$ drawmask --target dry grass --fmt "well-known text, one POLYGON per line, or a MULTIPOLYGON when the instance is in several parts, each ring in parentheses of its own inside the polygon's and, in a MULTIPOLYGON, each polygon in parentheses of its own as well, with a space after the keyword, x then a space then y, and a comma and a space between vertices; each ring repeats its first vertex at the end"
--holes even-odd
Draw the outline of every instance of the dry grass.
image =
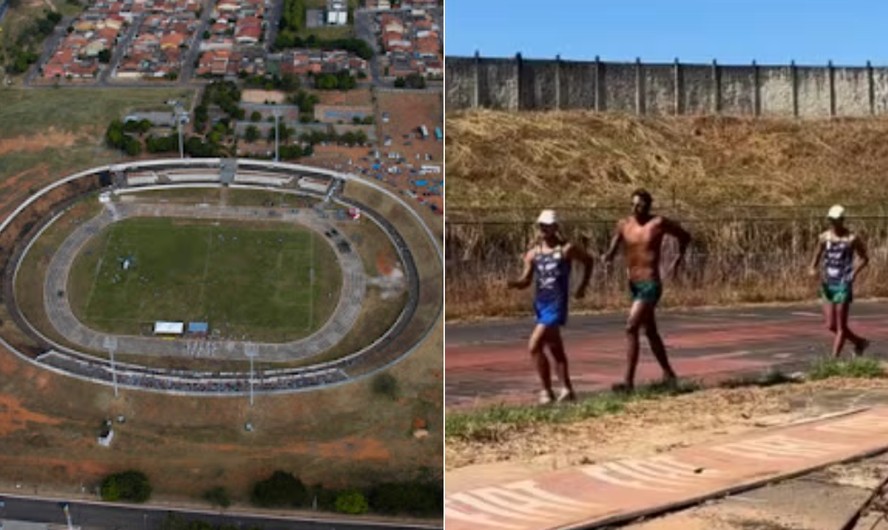
POLYGON ((447 119, 448 216, 455 211, 552 205, 591 208, 626 205, 632 189, 643 185, 664 202, 674 202, 675 206, 703 213, 712 211, 713 206, 744 205, 792 206, 873 202, 886 197, 883 178, 888 171, 888 119, 797 121, 712 117, 638 117, 587 112, 515 113, 481 111, 458 114, 447 119))
POLYGON ((855 396, 887 396, 888 384, 885 379, 830 378, 822 381, 762 387, 716 388, 663 399, 650 399, 627 402, 616 414, 591 415, 588 419, 569 423, 535 423, 532 427, 502 431, 496 439, 464 439, 448 436, 446 448, 446 465, 448 470, 466 466, 504 461, 526 462, 550 469, 614 459, 644 456, 704 442, 723 436, 741 433, 850 407, 855 396))
MULTIPOLYGON (((871 268, 859 281, 859 296, 887 295, 888 226, 880 181, 888 171, 888 119, 802 122, 715 117, 647 118, 591 113, 503 113, 484 111, 460 114, 448 119, 447 256, 447 318, 509 315, 528 311, 530 294, 504 290, 505 277, 519 273, 521 256, 533 235, 531 222, 538 208, 555 206, 562 212, 569 237, 588 236, 592 254, 604 253, 617 218, 628 213, 626 205, 633 189, 642 185, 652 191, 658 211, 677 218, 692 231, 695 239, 684 274, 667 288, 663 304, 683 306, 814 299, 818 287, 805 273, 818 232, 823 230, 824 206, 837 202, 852 204, 850 225, 867 239, 873 257, 871 268)), ((590 295, 578 308, 599 309, 624 306, 627 298, 623 266, 618 260, 609 271, 597 266, 590 295)))

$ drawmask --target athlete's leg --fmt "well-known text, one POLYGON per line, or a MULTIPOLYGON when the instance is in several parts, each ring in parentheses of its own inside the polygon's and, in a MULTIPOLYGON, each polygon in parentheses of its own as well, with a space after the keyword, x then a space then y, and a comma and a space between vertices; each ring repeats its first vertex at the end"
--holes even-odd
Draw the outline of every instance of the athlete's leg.
POLYGON ((655 312, 656 306, 651 304, 646 311, 645 325, 645 332, 652 352, 660 366, 667 381, 675 381, 677 377, 669 362, 664 343, 658 331, 655 312))
POLYGON ((639 300, 635 300, 631 306, 626 328, 627 346, 627 364, 623 385, 618 385, 618 389, 633 390, 635 375, 639 357, 639 330, 642 324, 645 311, 645 303, 639 300))
POLYGON ((531 335, 529 343, 529 351, 533 362, 537 370, 544 392, 550 399, 555 398, 552 390, 550 369, 548 361, 543 351, 546 340, 547 328, 544 324, 537 324, 531 335))
POLYGON ((558 397, 559 402, 566 399, 572 400, 576 397, 570 380, 568 362, 559 327, 553 327, 549 329, 549 345, 555 364, 555 370, 563 388, 558 397))
POLYGON ((848 340, 854 345, 855 355, 862 355, 866 348, 869 344, 867 340, 859 336, 849 329, 848 322, 851 302, 846 302, 842 304, 836 304, 836 318, 838 325, 838 329, 833 354, 837 357, 841 352, 843 344, 839 344, 839 335, 848 340))
POLYGON ((835 333, 837 332, 838 328, 836 316, 835 304, 834 304, 829 301, 825 301, 823 304, 823 309, 825 325, 830 332, 835 333))

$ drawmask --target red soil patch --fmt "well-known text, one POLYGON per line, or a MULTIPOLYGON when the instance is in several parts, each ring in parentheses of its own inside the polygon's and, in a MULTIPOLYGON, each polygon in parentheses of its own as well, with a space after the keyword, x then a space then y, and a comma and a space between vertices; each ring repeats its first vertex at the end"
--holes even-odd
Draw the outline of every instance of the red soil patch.
POLYGON ((51 425, 56 425, 61 423, 59 420, 37 413, 31 411, 22 406, 19 400, 9 395, 0 395, 0 437, 7 436, 14 432, 27 429, 30 423, 39 423, 51 425))
POLYGON ((333 458, 338 459, 345 458, 357 460, 389 460, 391 456, 389 449, 379 441, 374 439, 350 437, 345 439, 336 441, 319 444, 317 448, 319 454, 326 458, 333 458))
POLYGON ((378 274, 385 276, 389 276, 393 272, 395 264, 393 259, 388 253, 384 251, 377 252, 376 261, 376 267, 378 274))
POLYGON ((0 156, 13 152, 30 151, 40 151, 48 148, 71 147, 77 139, 76 134, 68 133, 58 132, 50 128, 47 132, 37 135, 0 139, 0 156))

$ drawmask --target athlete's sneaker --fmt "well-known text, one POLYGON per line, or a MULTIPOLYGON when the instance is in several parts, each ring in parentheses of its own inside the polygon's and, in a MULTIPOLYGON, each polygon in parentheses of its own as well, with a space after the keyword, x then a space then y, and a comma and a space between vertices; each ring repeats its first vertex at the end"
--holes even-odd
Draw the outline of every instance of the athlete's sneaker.
POLYGON ((854 350, 855 356, 862 356, 870 345, 870 341, 866 339, 861 339, 860 343, 854 346, 854 350))
POLYGON ((557 396, 556 401, 559 403, 567 401, 572 401, 570 402, 576 401, 576 397, 575 393, 571 390, 567 388, 562 388, 557 396))
POLYGON ((539 392, 538 403, 541 405, 546 405, 550 404, 554 400, 554 396, 552 392, 548 390, 542 390, 539 392))

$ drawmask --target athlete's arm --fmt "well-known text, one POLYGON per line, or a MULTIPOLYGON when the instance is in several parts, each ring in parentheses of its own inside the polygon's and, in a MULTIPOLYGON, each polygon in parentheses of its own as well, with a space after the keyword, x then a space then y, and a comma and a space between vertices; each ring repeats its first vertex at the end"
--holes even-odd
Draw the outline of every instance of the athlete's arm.
POLYGON ((623 233, 624 221, 621 220, 618 224, 607 251, 602 257, 602 261, 609 263, 612 261, 614 256, 623 240, 623 233))
POLYGON ((869 258, 866 246, 862 240, 859 237, 855 236, 854 241, 854 248, 859 259, 855 268, 852 274, 852 282, 854 281, 862 270, 868 266, 869 262, 869 258))
POLYGON ((535 252, 532 250, 526 253, 523 259, 523 272, 519 279, 515 280, 509 280, 507 283, 507 287, 511 289, 524 289, 530 286, 533 278, 533 270, 532 263, 534 258, 535 252))
POLYGON ((575 293, 575 298, 580 299, 584 297, 594 268, 594 261, 591 255, 587 252, 585 244, 589 238, 583 238, 584 245, 582 247, 571 244, 567 250, 567 255, 568 259, 579 261, 583 267, 583 272, 582 279, 575 293))
POLYGON ((823 256, 825 249, 825 243, 822 233, 819 237, 817 247, 809 268, 809 275, 815 278, 818 274, 818 266, 823 256))
POLYGON ((679 243, 679 252, 669 268, 670 273, 674 274, 683 262, 688 248, 692 238, 690 234, 677 222, 664 217, 662 221, 662 226, 665 233, 676 238, 679 243))

